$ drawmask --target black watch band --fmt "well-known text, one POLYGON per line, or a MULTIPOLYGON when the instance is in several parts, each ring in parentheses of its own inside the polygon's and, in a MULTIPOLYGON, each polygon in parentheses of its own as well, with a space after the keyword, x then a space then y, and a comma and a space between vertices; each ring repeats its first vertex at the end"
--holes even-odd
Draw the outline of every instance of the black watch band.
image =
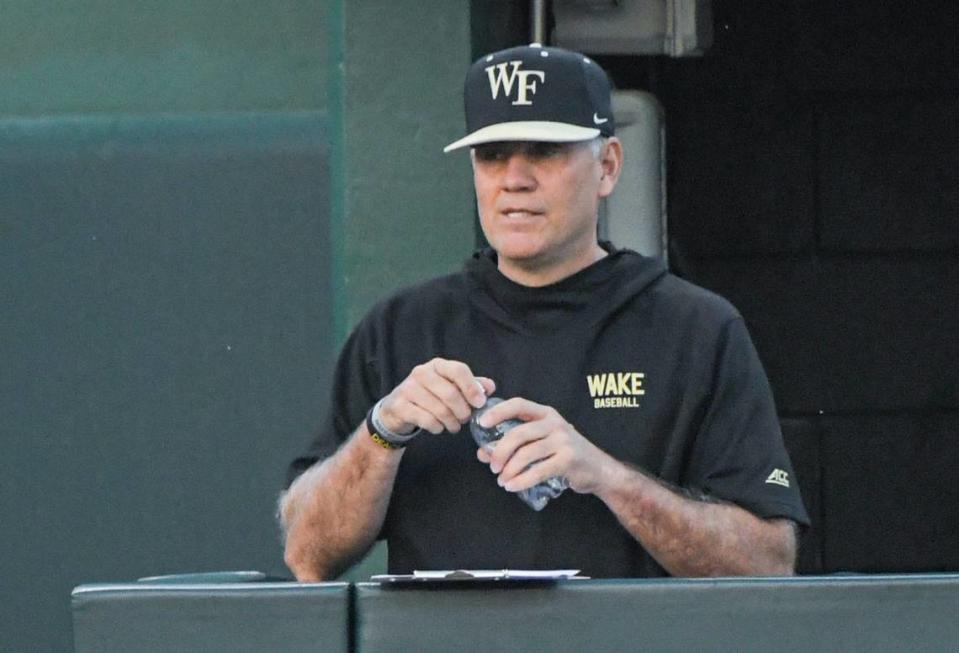
POLYGON ((399 449, 403 448, 413 439, 422 432, 423 429, 419 428, 408 434, 399 434, 392 431, 385 427, 379 418, 379 412, 383 399, 380 399, 368 412, 366 418, 366 427, 372 439, 379 445, 387 449, 399 449))

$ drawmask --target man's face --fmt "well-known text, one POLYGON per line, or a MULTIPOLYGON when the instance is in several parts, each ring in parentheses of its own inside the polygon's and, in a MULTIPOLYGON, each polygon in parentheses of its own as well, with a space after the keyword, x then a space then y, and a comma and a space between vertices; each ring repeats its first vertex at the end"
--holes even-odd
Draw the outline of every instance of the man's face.
MULTIPOLYGON (((475 146, 473 158, 474 180, 481 223, 486 238, 498 254, 501 270, 509 276, 509 270, 519 270, 528 275, 539 275, 545 284, 555 280, 549 272, 577 271, 595 260, 596 244, 596 224, 600 199, 611 193, 618 173, 618 160, 611 165, 608 159, 610 144, 606 144, 598 158, 590 143, 499 142, 475 146)), ((616 153, 620 153, 619 144, 615 142, 616 153)))

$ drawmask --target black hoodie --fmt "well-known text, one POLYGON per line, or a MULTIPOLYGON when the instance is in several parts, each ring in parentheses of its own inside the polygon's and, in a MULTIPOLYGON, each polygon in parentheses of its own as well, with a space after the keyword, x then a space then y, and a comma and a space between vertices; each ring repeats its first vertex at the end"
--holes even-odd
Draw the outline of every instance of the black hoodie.
MULTIPOLYGON (((493 378, 500 398, 519 396, 557 409, 578 431, 610 455, 671 483, 741 505, 761 517, 787 517, 805 525, 808 521, 782 440, 770 388, 739 313, 722 298, 668 274, 661 261, 603 244, 610 254, 587 268, 550 286, 531 288, 512 282, 498 271, 494 251, 477 252, 462 271, 409 288, 376 305, 347 340, 337 365, 330 416, 308 453, 291 464, 290 480, 318 459, 331 455, 358 427, 370 406, 400 383, 414 367, 436 356, 463 362, 477 375, 493 378)), ((488 467, 475 459, 476 447, 465 427, 459 433, 423 434, 411 443, 401 462, 381 536, 388 538, 390 573, 408 573, 414 569, 536 569, 575 568, 592 577, 662 576, 664 572, 597 497, 567 491, 538 513, 498 486, 488 467)))

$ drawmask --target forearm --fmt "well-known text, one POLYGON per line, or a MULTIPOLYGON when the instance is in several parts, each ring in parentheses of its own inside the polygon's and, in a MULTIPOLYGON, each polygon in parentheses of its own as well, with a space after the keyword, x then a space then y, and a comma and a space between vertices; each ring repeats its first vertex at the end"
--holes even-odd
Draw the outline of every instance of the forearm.
POLYGON ((686 497, 641 472, 613 460, 608 480, 596 493, 614 513, 621 523, 668 572, 675 576, 790 575, 794 572, 796 549, 794 526, 788 519, 764 520, 735 505, 686 497))
POLYGON ((280 499, 280 520, 285 536, 285 562, 299 581, 316 581, 332 579, 349 563, 364 553, 374 541, 384 520, 402 451, 383 449, 370 438, 364 424, 337 453, 303 473, 280 499))

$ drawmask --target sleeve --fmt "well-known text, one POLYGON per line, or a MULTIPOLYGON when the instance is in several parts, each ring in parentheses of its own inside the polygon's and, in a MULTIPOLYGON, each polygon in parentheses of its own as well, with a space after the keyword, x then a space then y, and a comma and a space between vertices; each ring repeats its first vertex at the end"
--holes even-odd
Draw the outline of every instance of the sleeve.
POLYGON ((330 401, 326 416, 306 451, 292 461, 287 470, 286 487, 290 486, 296 478, 315 463, 334 454, 359 426, 369 409, 381 395, 379 380, 376 371, 376 340, 369 315, 352 333, 340 352, 334 372, 330 401))
POLYGON ((805 509, 790 459, 784 445, 770 385, 742 319, 737 317, 724 325, 718 338, 711 390, 703 420, 694 442, 686 485, 700 489, 712 496, 735 503, 761 517, 785 517, 805 526, 809 526, 809 518, 805 509))

